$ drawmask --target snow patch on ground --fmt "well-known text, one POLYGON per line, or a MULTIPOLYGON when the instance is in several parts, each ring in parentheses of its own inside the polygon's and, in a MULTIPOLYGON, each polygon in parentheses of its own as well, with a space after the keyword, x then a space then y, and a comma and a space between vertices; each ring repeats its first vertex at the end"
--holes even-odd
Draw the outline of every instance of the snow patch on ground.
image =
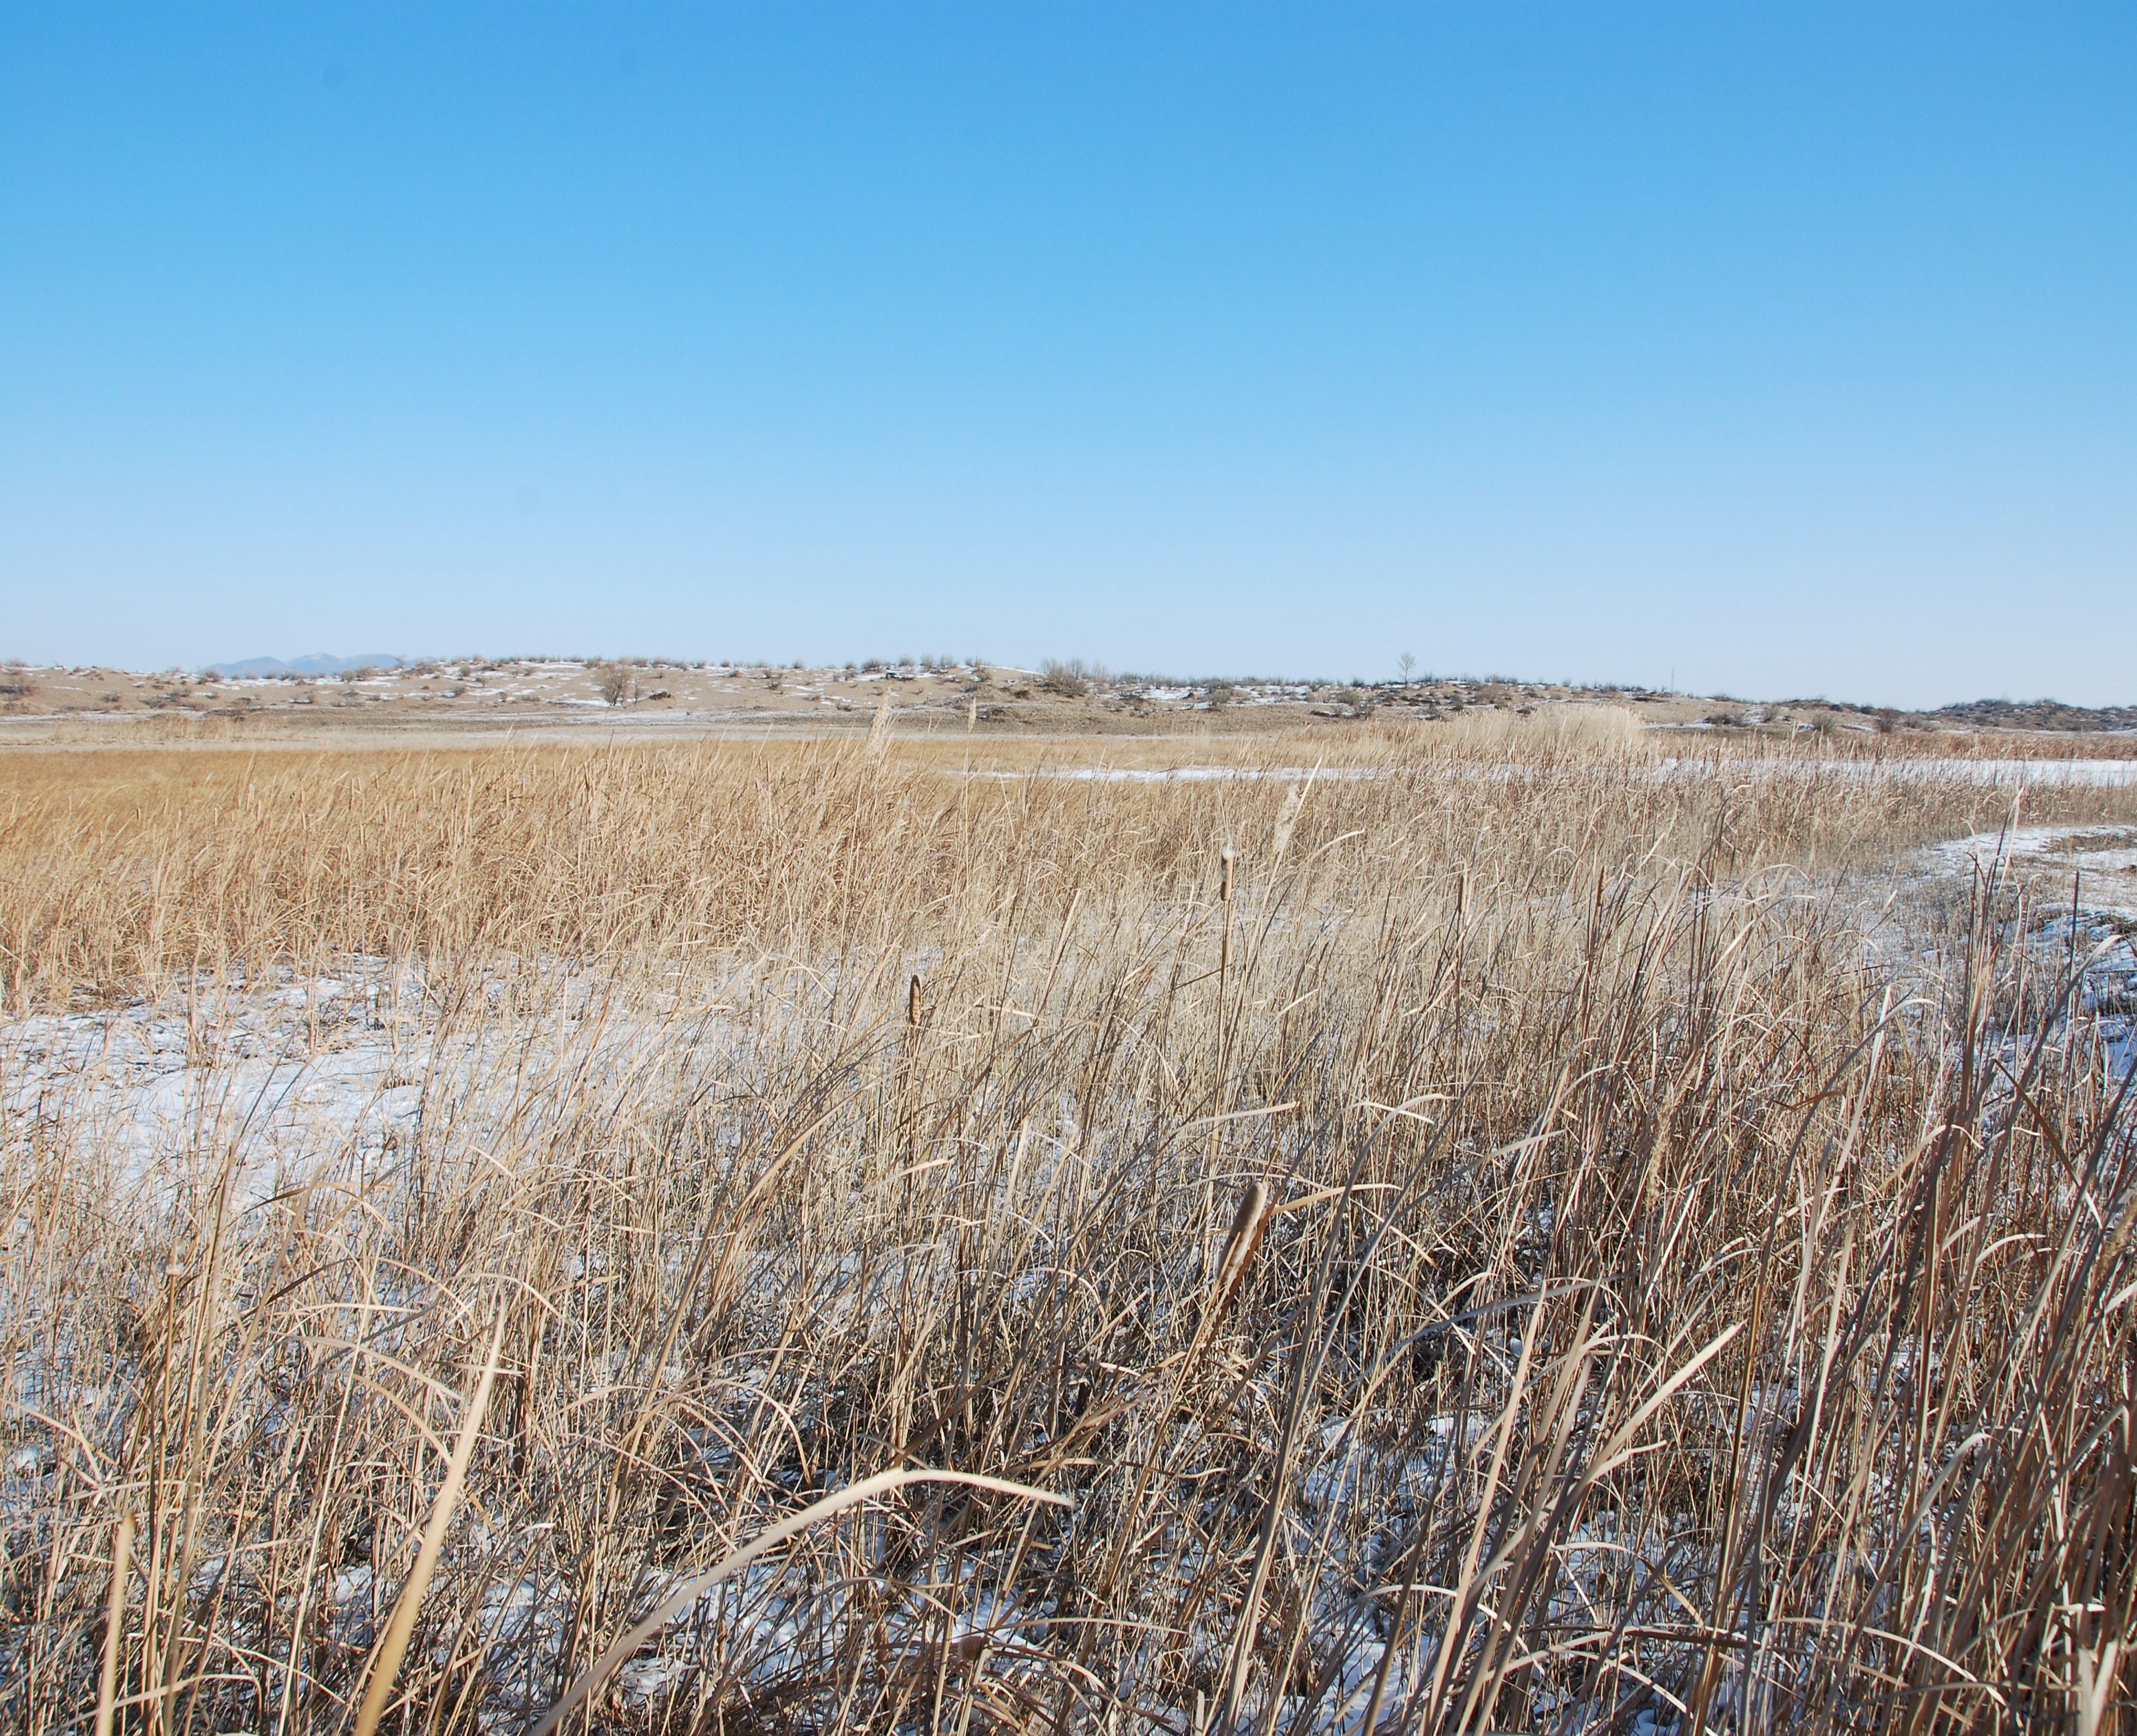
MULTIPOLYGON (((2032 787, 2137 787, 2137 760, 1972 760, 1959 758, 1872 759, 1789 757, 1726 760, 1720 764, 1731 776, 1804 776, 1821 775, 1919 783, 1946 777, 1969 783, 2032 787)), ((1450 777, 1513 778, 1521 768, 1458 760, 1441 762, 1425 761, 1409 767, 1361 766, 1234 766, 1191 764, 1166 767, 1048 766, 1015 770, 946 768, 947 775, 1004 780, 1049 779, 1074 781, 1152 783, 1238 780, 1375 780, 1421 772, 1450 777)), ((1631 775, 1662 780, 1713 776, 1716 761, 1669 756, 1629 768, 1631 775)))
POLYGON ((2027 826, 1952 840, 1936 846, 1933 853, 1945 873, 1969 874, 2003 870, 2017 877, 2032 891, 2041 892, 2043 880, 2059 884, 2064 903, 2070 902, 2073 880, 2081 908, 2137 921, 2137 825, 2027 826))
POLYGON ((648 1018, 603 1016, 599 986, 587 975, 557 965, 448 1018, 416 970, 359 958, 330 976, 202 983, 193 992, 100 1010, 37 1015, 0 1024, 0 1126, 40 1125, 73 1163, 110 1165, 110 1184, 124 1193, 144 1185, 165 1194, 213 1180, 227 1165, 241 1204, 316 1179, 336 1165, 387 1158, 425 1136, 426 1122, 465 1135, 519 1115, 596 1071, 612 1083, 660 1056, 648 1018))
POLYGON ((1969 885, 1998 883, 2023 898, 2014 914, 2048 981, 2067 980, 2068 998, 2059 1016, 2076 1032, 2088 1028, 2098 1041, 2101 1063, 2119 1080, 2137 1065, 2137 825, 2028 826, 1948 840, 1926 853, 1930 873, 1969 885))

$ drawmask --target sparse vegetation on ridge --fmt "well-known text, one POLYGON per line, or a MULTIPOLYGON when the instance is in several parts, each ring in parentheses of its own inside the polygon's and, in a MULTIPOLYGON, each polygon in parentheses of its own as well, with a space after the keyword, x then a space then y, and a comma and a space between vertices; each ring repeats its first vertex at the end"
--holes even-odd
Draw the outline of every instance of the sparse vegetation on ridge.
POLYGON ((1310 726, 1333 737, 1372 719, 1438 723, 1482 711, 1519 716, 1597 708, 1625 712, 1651 729, 1707 732, 1774 745, 1818 738, 1849 749, 2137 756, 2137 712, 1987 700, 1923 712, 1814 698, 1757 703, 1623 686, 1434 675, 1408 669, 1396 679, 1346 681, 1219 673, 1190 678, 1111 672, 1083 659, 1044 659, 1034 671, 933 654, 812 668, 798 660, 706 664, 646 658, 464 658, 317 673, 249 665, 253 673, 154 679, 104 669, 14 672, 14 697, 0 692, 0 746, 52 742, 137 745, 188 742, 308 740, 352 729, 455 739, 594 728, 677 737, 772 730, 829 735, 862 729, 876 708, 859 697, 894 683, 893 708, 913 724, 1012 732, 1146 736, 1219 724, 1228 732, 1278 732, 1310 726), (984 716, 972 717, 971 699, 983 689, 991 700, 984 716))

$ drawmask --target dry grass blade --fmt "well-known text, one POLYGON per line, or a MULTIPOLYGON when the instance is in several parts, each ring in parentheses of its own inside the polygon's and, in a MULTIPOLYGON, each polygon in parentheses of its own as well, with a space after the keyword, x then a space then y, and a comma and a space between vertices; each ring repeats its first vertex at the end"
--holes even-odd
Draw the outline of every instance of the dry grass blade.
POLYGON ((534 1726, 528 1736, 547 1736, 606 1682, 621 1664, 703 1595, 791 1537, 845 1510, 901 1487, 920 1483, 957 1484, 1064 1508, 1073 1505, 1068 1497, 998 1478, 947 1470, 902 1469, 883 1471, 827 1495, 757 1535, 750 1542, 677 1588, 606 1650, 534 1726))
POLYGON ((416 1559, 399 1595, 377 1650, 354 1725, 354 1736, 373 1736, 387 1708, 414 1625, 434 1570, 476 1445, 499 1364, 509 1309, 500 1298, 488 1352, 465 1410, 460 1432, 423 1534, 416 1559))
POLYGON ((128 1578, 134 1529, 133 1515, 123 1513, 114 1527, 112 1547, 113 1551, 102 1664, 95 1723, 95 1736, 111 1736, 119 1664, 124 1634, 128 1578))

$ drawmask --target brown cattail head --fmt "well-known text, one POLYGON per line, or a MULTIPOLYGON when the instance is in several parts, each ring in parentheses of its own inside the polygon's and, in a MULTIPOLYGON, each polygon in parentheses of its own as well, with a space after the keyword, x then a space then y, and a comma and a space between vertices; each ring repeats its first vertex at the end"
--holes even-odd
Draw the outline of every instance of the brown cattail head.
POLYGON ((1286 853, 1304 800, 1306 787, 1303 784, 1289 784, 1275 827, 1271 855, 1273 862, 1280 861, 1286 853))
POLYGON ((1249 1184, 1241 1198, 1226 1239, 1209 1301, 1212 1318, 1224 1310, 1257 1251, 1266 1222, 1268 1193, 1266 1184, 1258 1179, 1249 1184))
POLYGON ((915 974, 910 977, 908 990, 908 1019, 909 1025, 917 1027, 920 1022, 921 1000, 922 983, 920 975, 915 974))
POLYGON ((1236 858, 1233 847, 1227 844, 1220 851, 1219 897, 1222 902, 1229 902, 1231 899, 1234 866, 1236 858))

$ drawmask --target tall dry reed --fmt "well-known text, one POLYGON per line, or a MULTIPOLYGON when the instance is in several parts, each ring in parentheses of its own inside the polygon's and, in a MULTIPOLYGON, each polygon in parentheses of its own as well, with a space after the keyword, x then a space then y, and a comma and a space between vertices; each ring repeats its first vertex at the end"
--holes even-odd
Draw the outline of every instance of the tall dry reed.
MULTIPOLYGON (((109 1657, 119 1729, 343 1729, 422 1553, 383 1729, 523 1729, 587 1680, 575 1727, 736 1730, 2106 1729, 2129 1700, 2133 1146, 2126 1089, 2032 915, 2003 890, 1894 881, 1916 844, 1997 824, 2009 795, 1964 782, 1654 761, 1590 742, 1425 756, 1398 743, 1328 776, 1145 784, 951 776, 947 761, 843 746, 99 761, 93 782, 11 764, 0 907, 12 1022, 0 1053, 7 1203, 0 1326, 10 1376, 0 1706, 23 1729, 86 1724, 109 1657), (295 1136, 240 1089, 271 994, 301 1067, 391 1040, 394 1107, 295 1136), (142 1149, 112 1031, 185 1023, 184 1111, 142 1149), (363 1019, 301 1011, 308 982, 386 980, 363 1019), (461 1399, 504 1320, 486 1407, 461 1399), (642 1649, 588 1671, 639 1625, 642 1649)), ((2127 794, 2044 795, 2062 818, 2128 817, 2127 794)))

